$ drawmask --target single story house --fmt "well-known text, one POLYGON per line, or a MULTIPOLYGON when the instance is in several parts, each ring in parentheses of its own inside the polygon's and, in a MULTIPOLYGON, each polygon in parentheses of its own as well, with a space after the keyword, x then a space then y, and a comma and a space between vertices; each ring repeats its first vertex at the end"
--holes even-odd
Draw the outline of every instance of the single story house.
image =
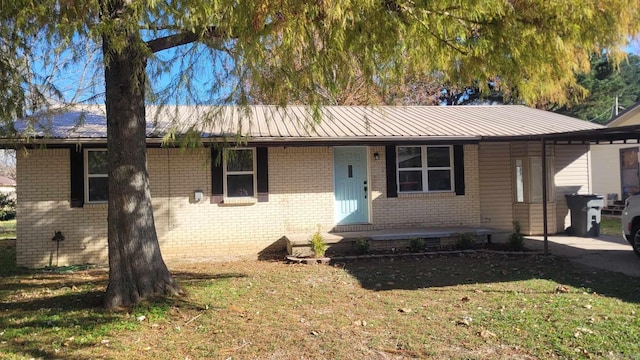
MULTIPOLYGON (((610 200, 610 205, 612 200, 623 200, 631 195, 640 193, 639 152, 639 145, 637 140, 614 144, 610 144, 606 143, 592 146, 592 165, 593 189, 595 193, 601 194, 607 196, 610 200)), ((640 101, 613 118, 605 125, 609 128, 640 125, 640 101)))
MULTIPOLYGON (((256 257, 284 249, 283 235, 300 233, 357 231, 408 228, 487 227, 505 235, 512 231, 513 221, 518 221, 527 235, 544 233, 543 213, 549 233, 562 232, 568 225, 568 212, 564 195, 592 193, 589 142, 564 140, 584 134, 594 134, 604 127, 566 116, 522 106, 384 107, 323 107, 315 110, 306 106, 197 107, 148 107, 148 165, 154 215, 162 253, 165 258, 214 257, 256 257), (201 147, 187 148, 165 143, 167 133, 186 134, 196 132, 201 136, 201 147), (543 209, 543 198, 547 198, 546 213, 543 209)), ((106 120, 103 106, 86 106, 82 109, 68 109, 40 119, 32 126, 21 125, 30 140, 21 142, 29 151, 17 153, 17 263, 22 266, 39 267, 54 263, 107 263, 107 219, 106 120), (66 238, 59 245, 59 255, 51 236, 61 230, 66 238)))

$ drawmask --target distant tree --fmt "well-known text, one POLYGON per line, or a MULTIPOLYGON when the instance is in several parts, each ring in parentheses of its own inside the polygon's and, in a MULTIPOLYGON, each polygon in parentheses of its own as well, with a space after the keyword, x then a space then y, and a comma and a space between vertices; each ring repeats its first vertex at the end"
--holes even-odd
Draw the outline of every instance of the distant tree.
POLYGON ((15 159, 16 154, 15 150, 9 149, 0 149, 0 175, 6 176, 14 180, 16 179, 16 157, 15 159))
MULTIPOLYGON (((315 90, 323 104, 348 106, 359 105, 390 105, 394 106, 455 105, 486 104, 503 104, 517 102, 517 99, 512 98, 512 93, 501 88, 499 80, 487 81, 486 87, 474 86, 459 87, 454 84, 446 84, 444 75, 426 75, 418 79, 410 76, 392 84, 371 83, 356 69, 354 69, 354 76, 337 91, 321 88, 315 90)), ((279 101, 275 94, 268 92, 261 92, 260 88, 247 85, 247 104, 272 104, 279 101)), ((299 100, 291 104, 308 104, 303 100, 299 100)))
POLYGON ((0 102, 0 119, 8 130, 16 117, 46 109, 60 93, 49 76, 34 76, 34 67, 54 63, 57 56, 69 53, 83 65, 85 48, 100 49, 97 66, 104 71, 96 82, 105 85, 109 167, 108 242, 110 271, 105 300, 106 307, 128 306, 154 296, 181 292, 162 259, 154 222, 146 163, 146 102, 200 104, 248 103, 252 93, 247 89, 256 88, 279 104, 301 103, 317 105, 340 96, 341 89, 361 87, 367 95, 370 86, 387 89, 408 79, 424 79, 440 73, 445 84, 461 88, 477 82, 480 92, 489 89, 488 79, 499 79, 504 89, 517 89, 517 98, 529 104, 564 103, 571 94, 566 91, 578 87, 573 73, 589 68, 589 54, 606 50, 615 61, 629 37, 640 32, 640 10, 636 0, 557 0, 411 1, 379 0, 346 1, 342 0, 170 0, 164 1, 142 0, 17 0, 0 2, 0 102), (158 80, 162 74, 173 74, 171 82, 159 85, 158 80))
POLYGON ((10 220, 15 218, 16 212, 16 203, 14 194, 0 193, 0 221, 10 220))
POLYGON ((640 56, 633 54, 629 54, 627 59, 622 61, 618 67, 606 56, 591 56, 591 70, 587 73, 577 74, 577 83, 588 91, 588 95, 583 99, 577 99, 575 104, 569 104, 561 106, 553 106, 549 109, 555 112, 599 123, 606 123, 614 114, 616 97, 617 97, 620 111, 640 101, 640 56))

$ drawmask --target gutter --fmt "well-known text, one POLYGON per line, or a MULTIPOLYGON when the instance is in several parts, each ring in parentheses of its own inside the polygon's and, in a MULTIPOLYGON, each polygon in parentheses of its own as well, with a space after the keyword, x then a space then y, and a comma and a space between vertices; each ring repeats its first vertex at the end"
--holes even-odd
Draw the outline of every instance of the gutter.
MULTIPOLYGON (((366 145, 378 145, 412 143, 478 143, 483 138, 480 136, 419 136, 415 137, 389 136, 380 137, 376 136, 362 136, 360 137, 326 138, 251 138, 247 139, 232 137, 202 137, 201 140, 204 145, 215 143, 237 143, 241 143, 245 140, 247 144, 260 144, 270 146, 300 146, 311 145, 316 146, 349 145, 353 144, 366 145)), ((39 146, 62 146, 67 147, 70 145, 104 145, 108 142, 106 138, 37 138, 35 139, 0 139, 0 148, 32 147, 39 146)), ((155 137, 146 139, 147 145, 163 145, 163 139, 155 137)), ((179 138, 168 146, 174 146, 180 143, 179 138)))

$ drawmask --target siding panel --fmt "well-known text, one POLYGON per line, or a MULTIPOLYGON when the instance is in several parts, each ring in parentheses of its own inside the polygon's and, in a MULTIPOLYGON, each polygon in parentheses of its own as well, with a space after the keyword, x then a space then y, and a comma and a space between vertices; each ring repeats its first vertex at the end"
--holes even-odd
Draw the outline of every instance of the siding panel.
POLYGON ((601 195, 612 194, 616 193, 621 200, 620 152, 620 149, 633 148, 638 148, 638 144, 607 144, 605 145, 597 145, 591 146, 592 181, 593 193, 601 195))
POLYGON ((557 145, 554 165, 556 173, 555 175, 556 217, 556 232, 563 232, 570 224, 570 215, 566 203, 565 194, 586 194, 590 193, 589 162, 590 164, 588 145, 557 145))
POLYGON ((512 180, 509 150, 510 148, 508 143, 484 143, 480 145, 479 156, 480 201, 481 215, 481 222, 485 225, 494 228, 508 230, 512 230, 513 212, 513 197, 512 180))

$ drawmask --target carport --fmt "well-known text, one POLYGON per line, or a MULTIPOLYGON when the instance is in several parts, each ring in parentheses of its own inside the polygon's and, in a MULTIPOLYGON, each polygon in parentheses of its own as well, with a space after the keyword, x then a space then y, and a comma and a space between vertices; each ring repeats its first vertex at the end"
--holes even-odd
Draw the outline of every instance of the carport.
MULTIPOLYGON (((482 140, 491 141, 539 141, 541 145, 542 157, 546 159, 547 144, 561 144, 570 145, 574 144, 589 145, 622 144, 632 143, 635 144, 640 144, 640 125, 631 125, 618 127, 593 129, 559 133, 555 133, 527 136, 489 137, 482 140)), ((542 206, 544 250, 545 255, 549 253, 548 240, 548 211, 546 206, 542 206)), ((542 201, 545 205, 548 200, 547 176, 542 176, 542 201)), ((547 174, 547 166, 546 161, 542 161, 542 173, 547 174)))

